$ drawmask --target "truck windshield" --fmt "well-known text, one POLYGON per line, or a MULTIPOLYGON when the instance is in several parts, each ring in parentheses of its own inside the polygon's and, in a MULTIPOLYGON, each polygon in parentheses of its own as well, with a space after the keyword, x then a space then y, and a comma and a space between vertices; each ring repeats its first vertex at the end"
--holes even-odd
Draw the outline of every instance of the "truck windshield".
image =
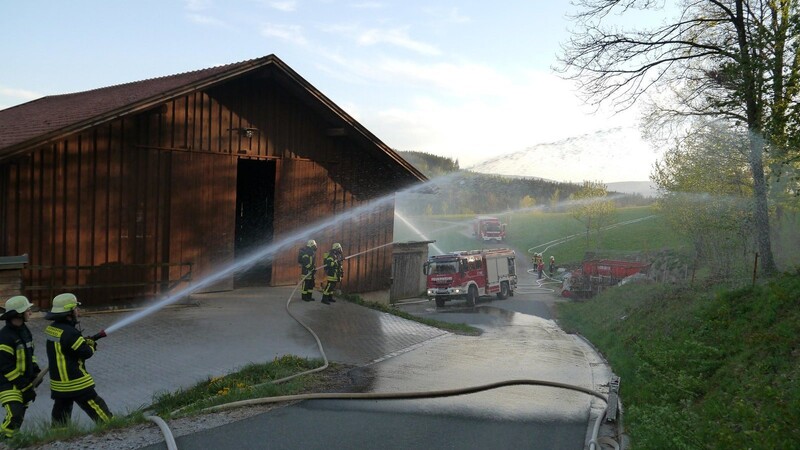
POLYGON ((430 274, 450 274, 457 273, 458 269, 458 265, 457 261, 450 261, 446 262, 430 262, 430 274))
POLYGON ((493 232, 500 231, 500 225, 495 223, 489 223, 485 225, 486 232, 487 231, 491 231, 493 232))

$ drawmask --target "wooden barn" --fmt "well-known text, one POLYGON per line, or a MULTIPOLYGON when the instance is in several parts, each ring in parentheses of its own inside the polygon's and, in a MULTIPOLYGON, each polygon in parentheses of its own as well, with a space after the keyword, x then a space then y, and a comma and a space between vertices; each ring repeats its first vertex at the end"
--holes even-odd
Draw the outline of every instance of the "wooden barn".
POLYGON ((347 260, 342 288, 350 293, 388 290, 391 280, 394 209, 393 193, 425 179, 423 175, 273 54, 259 59, 70 94, 49 96, 0 111, 0 256, 27 255, 28 263, 22 270, 22 291, 44 308, 55 293, 72 291, 87 305, 122 306, 196 283, 199 291, 224 290, 247 284, 288 285, 298 282, 297 249, 310 237, 319 242, 318 259, 335 242, 341 242, 347 260), (246 269, 217 276, 220 269, 251 260, 246 269), (264 248, 276 249, 262 254, 264 248))

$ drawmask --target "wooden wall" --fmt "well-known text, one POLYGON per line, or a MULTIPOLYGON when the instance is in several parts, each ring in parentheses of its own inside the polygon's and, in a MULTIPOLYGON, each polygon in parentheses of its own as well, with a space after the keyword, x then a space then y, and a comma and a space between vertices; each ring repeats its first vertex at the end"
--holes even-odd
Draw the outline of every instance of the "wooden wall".
MULTIPOLYGON (((391 197, 368 214, 350 218, 347 212, 394 190, 386 162, 352 138, 327 136, 330 120, 288 91, 265 72, 249 75, 203 92, 199 91, 172 99, 145 112, 104 123, 0 164, 0 255, 30 254, 30 266, 55 268, 25 270, 25 287, 64 286, 57 291, 42 289, 26 293, 45 307, 59 290, 72 290, 88 304, 121 303, 127 297, 154 294, 187 271, 187 267, 156 267, 160 264, 193 263, 193 277, 196 281, 233 262, 237 158, 277 159, 275 238, 291 239, 293 230, 320 223, 330 216, 342 217, 335 227, 319 230, 320 255, 334 242, 342 242, 346 257, 392 241, 393 201, 391 197), (156 282, 138 287, 80 290, 87 284, 117 284, 156 282), (240 128, 254 128, 251 138, 239 132, 240 128)), ((388 288, 391 271, 391 246, 347 260, 344 288, 355 292, 388 288)), ((283 248, 273 264, 273 285, 297 282, 296 253, 300 240, 283 248)), ((230 277, 215 284, 215 289, 231 289, 230 277)))

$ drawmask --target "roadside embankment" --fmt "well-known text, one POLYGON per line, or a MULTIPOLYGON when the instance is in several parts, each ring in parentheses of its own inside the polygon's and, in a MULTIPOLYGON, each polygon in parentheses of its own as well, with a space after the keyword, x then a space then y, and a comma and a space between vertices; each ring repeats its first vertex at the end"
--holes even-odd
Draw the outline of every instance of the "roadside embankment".
POLYGON ((566 330, 584 335, 602 352, 621 379, 621 397, 626 409, 626 429, 635 448, 797 448, 800 443, 800 329, 800 273, 780 275, 762 284, 737 290, 728 290, 707 286, 630 285, 607 290, 601 295, 583 303, 557 304, 560 325, 566 330))

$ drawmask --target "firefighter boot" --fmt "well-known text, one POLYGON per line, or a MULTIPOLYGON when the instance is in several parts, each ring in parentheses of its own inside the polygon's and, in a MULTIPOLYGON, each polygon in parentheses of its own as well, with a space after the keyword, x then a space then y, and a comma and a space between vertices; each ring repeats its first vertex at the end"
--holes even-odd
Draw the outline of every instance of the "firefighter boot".
POLYGON ((329 302, 330 296, 328 295, 323 295, 321 302, 322 303, 328 305, 330 305, 330 300, 329 302))
POLYGON ((302 300, 308 302, 314 301, 314 300, 311 293, 303 293, 302 296, 302 300))

